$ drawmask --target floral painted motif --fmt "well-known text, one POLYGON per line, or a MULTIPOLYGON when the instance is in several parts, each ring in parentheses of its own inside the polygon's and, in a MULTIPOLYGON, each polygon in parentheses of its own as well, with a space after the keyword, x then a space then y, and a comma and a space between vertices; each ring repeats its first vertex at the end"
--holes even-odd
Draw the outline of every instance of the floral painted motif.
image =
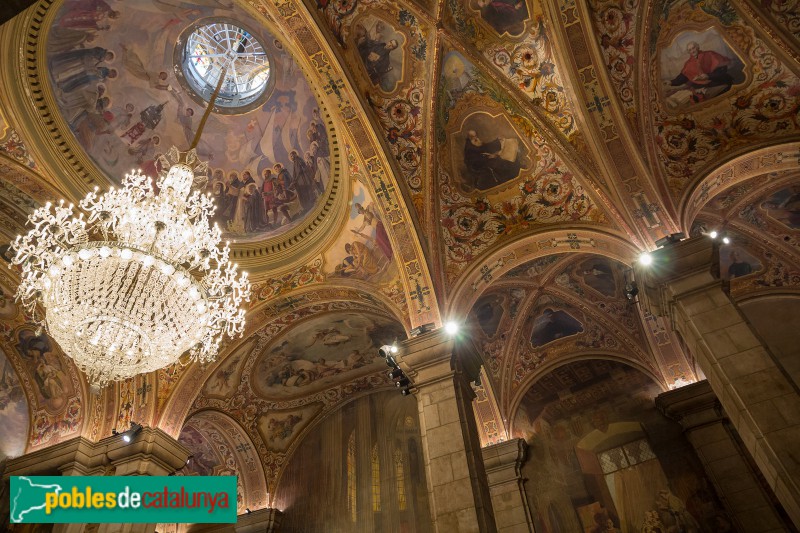
POLYGON ((762 0, 761 4, 765 11, 774 21, 778 27, 786 29, 796 40, 800 41, 800 3, 796 0, 762 0))
POLYGON ((588 3, 592 11, 592 16, 603 57, 611 79, 617 91, 619 100, 626 112, 628 119, 632 125, 636 125, 636 116, 635 91, 633 75, 636 61, 634 57, 636 30, 636 17, 639 5, 639 0, 592 0, 588 3))
POLYGON ((324 281, 324 277, 321 269, 322 265, 321 259, 317 259, 309 265, 304 265, 297 269, 281 276, 277 278, 270 278, 253 286, 250 308, 260 303, 276 297, 282 294, 295 289, 324 281))
POLYGON ((0 152, 4 153, 16 161, 35 171, 39 168, 33 159, 27 147, 18 134, 15 129, 9 129, 3 137, 0 137, 0 152))
MULTIPOLYGON (((357 48, 354 40, 351 44, 351 33, 362 30, 361 13, 372 15, 379 9, 382 15, 393 20, 392 25, 406 33, 408 40, 405 46, 409 53, 402 58, 402 70, 410 72, 407 83, 398 82, 389 94, 371 84, 364 88, 367 100, 377 116, 391 152, 410 190, 413 203, 421 215, 425 178, 422 164, 424 149, 424 124, 423 107, 425 99, 425 64, 428 54, 428 39, 415 15, 409 11, 386 5, 378 6, 377 0, 317 0, 318 7, 324 11, 325 18, 338 41, 344 47, 357 48)), ((363 68, 365 64, 356 49, 353 57, 348 57, 354 67, 363 68)))

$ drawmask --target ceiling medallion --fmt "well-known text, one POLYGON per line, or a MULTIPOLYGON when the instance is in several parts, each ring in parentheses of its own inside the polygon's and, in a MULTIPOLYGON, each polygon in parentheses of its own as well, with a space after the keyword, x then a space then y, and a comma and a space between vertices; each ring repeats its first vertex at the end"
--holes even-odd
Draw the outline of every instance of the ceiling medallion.
POLYGON ((33 228, 26 236, 18 236, 13 246, 16 253, 12 263, 21 267, 21 279, 16 298, 85 374, 91 384, 98 386, 156 370, 180 360, 212 361, 216 357, 223 336, 241 336, 246 326, 242 301, 249 301, 250 282, 229 259, 230 251, 227 243, 220 249, 221 230, 208 224, 215 209, 213 200, 204 192, 206 163, 198 161, 194 148, 183 153, 174 147, 159 160, 161 171, 155 188, 151 178, 136 170, 126 175, 121 187, 97 196, 97 187, 79 203, 84 212, 73 213, 73 206, 45 204, 28 218, 33 228))

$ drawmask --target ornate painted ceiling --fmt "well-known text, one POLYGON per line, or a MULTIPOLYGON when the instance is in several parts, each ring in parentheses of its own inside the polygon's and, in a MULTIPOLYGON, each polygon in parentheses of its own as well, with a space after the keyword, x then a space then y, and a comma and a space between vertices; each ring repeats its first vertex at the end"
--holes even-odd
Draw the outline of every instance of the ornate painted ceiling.
POLYGON ((47 446, 78 435, 96 439, 133 420, 160 428, 203 451, 200 470, 244 469, 257 457, 262 467, 244 477, 255 495, 274 493, 284 467, 304 435, 326 415, 356 396, 390 385, 375 353, 379 345, 403 338, 415 326, 452 319, 465 321, 485 360, 475 408, 484 443, 505 439, 526 394, 568 362, 602 358, 664 387, 702 377, 662 318, 645 315, 624 296, 634 258, 667 234, 726 230, 735 240, 719 257, 735 298, 798 289, 798 150, 800 146, 799 11, 779 1, 709 0, 204 0, 44 0, 0 29, 0 234, 6 243, 24 229, 25 216, 37 206, 62 197, 75 201, 94 186, 109 187, 132 165, 152 169, 161 150, 190 144, 205 106, 186 85, 180 54, 187 33, 211 20, 238 24, 263 45, 271 64, 265 99, 240 113, 211 113, 198 148, 210 164, 209 189, 220 205, 217 220, 233 240, 235 259, 250 271, 254 285, 245 337, 229 342, 214 365, 173 367, 118 384, 93 397, 76 368, 45 335, 38 338, 12 300, 17 272, 2 270, 0 416, 30 430, 3 456, 47 446), (288 185, 307 172, 314 188, 268 205, 257 201, 277 162, 288 171, 288 185))

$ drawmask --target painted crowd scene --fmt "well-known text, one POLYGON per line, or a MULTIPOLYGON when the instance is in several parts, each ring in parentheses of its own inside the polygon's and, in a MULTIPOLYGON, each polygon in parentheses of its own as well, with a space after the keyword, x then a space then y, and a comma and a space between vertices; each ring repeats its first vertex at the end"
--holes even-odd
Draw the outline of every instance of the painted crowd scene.
MULTIPOLYGON (((47 40, 47 58, 51 86, 61 115, 80 145, 113 183, 132 168, 139 168, 152 177, 158 173, 157 158, 175 144, 181 151, 190 148, 206 106, 187 86, 183 76, 180 43, 187 33, 213 17, 245 22, 252 17, 231 3, 220 0, 202 0, 188 5, 181 2, 150 0, 124 6, 117 0, 66 0, 58 11, 47 40)), ((281 42, 262 28, 247 28, 243 34, 261 43, 269 60, 269 78, 263 103, 240 114, 212 112, 197 145, 198 156, 209 164, 208 189, 218 204, 215 220, 228 237, 243 240, 275 236, 298 224, 313 208, 326 189, 330 170, 330 150, 327 132, 318 104, 305 77, 281 42)))

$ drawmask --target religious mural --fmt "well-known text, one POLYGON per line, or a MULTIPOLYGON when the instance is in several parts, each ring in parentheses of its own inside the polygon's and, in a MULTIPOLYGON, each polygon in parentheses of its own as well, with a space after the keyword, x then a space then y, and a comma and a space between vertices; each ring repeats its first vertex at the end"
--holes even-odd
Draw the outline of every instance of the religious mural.
POLYGON ((505 300, 502 294, 495 293, 492 293, 481 296, 473 306, 472 313, 478 325, 487 337, 494 337, 497 331, 505 312, 504 306, 505 300))
POLYGON ((225 359, 219 367, 214 372, 206 382, 203 389, 204 394, 214 398, 225 398, 235 391, 240 384, 243 367, 243 361, 251 352, 257 339, 251 338, 239 346, 229 355, 225 359))
POLYGON ((796 185, 790 187, 784 188, 770 195, 760 206, 766 213, 766 215, 792 230, 796 230, 800 229, 800 186, 796 185))
POLYGON ((484 112, 477 112, 467 116, 462 123, 460 131, 451 136, 452 150, 455 166, 460 174, 462 185, 468 193, 474 189, 487 190, 518 178, 522 170, 532 167, 528 154, 528 149, 504 115, 493 116, 484 112))
POLYGON ((720 266, 720 274, 722 278, 728 280, 749 275, 762 269, 761 262, 742 246, 733 243, 730 245, 721 246, 719 250, 720 266))
POLYGON ((589 359, 564 365, 545 375, 527 391, 513 419, 513 433, 528 440, 530 457, 523 467, 523 476, 529 480, 526 485, 536 531, 551 532, 616 533, 733 531, 732 522, 723 510, 690 445, 686 440, 679 425, 666 418, 656 410, 652 399, 662 390, 644 374, 622 363, 589 359), (659 435, 651 441, 650 435, 659 435))
POLYGON ((543 310, 540 315, 535 317, 531 334, 530 340, 532 347, 540 347, 556 340, 578 334, 584 330, 582 323, 564 310, 554 310, 548 307, 543 310))
POLYGON ((58 349, 56 344, 44 333, 37 335, 33 329, 24 327, 17 331, 15 347, 23 362, 33 378, 39 403, 48 411, 52 413, 60 412, 65 408, 68 398, 75 393, 73 384, 66 371, 61 357, 56 353, 58 349))
MULTIPOLYGON (((180 56, 174 44, 191 27, 211 17, 225 17, 247 28, 251 15, 225 2, 210 0, 193 3, 190 10, 155 0, 126 5, 126 10, 115 11, 104 2, 97 7, 80 0, 66 0, 56 14, 46 46, 50 80, 59 110, 78 141, 99 168, 115 181, 131 168, 138 167, 155 177, 158 157, 173 145, 186 150, 192 141, 204 110, 176 74, 182 66, 174 64, 180 56)), ((262 28, 248 31, 263 44, 270 64, 267 100, 251 111, 241 114, 211 113, 197 148, 199 156, 211 166, 207 191, 215 197, 217 209, 214 219, 230 238, 247 239, 277 235, 297 225, 315 207, 317 199, 325 192, 330 171, 330 152, 326 127, 320 116, 319 107, 301 69, 281 43, 262 28)))
POLYGON ((499 34, 507 33, 513 36, 520 35, 524 29, 524 23, 529 17, 526 0, 472 0, 469 5, 473 9, 478 11, 481 19, 487 23, 499 34))
POLYGON ((576 177, 568 170, 555 152, 546 148, 545 140, 517 104, 500 90, 492 79, 456 50, 445 50, 443 54, 436 124, 440 158, 439 175, 440 217, 446 257, 446 274, 449 279, 454 277, 487 248, 500 238, 546 224, 568 221, 608 224, 608 219, 576 177))
POLYGON ((259 358, 255 365, 251 382, 255 391, 264 398, 285 398, 306 395, 341 381, 370 373, 385 365, 378 355, 379 347, 405 338, 405 330, 399 323, 389 318, 346 312, 319 315, 296 325, 274 340, 259 358))
POLYGON ((369 79, 371 83, 386 93, 392 93, 403 78, 403 49, 406 39, 404 34, 382 18, 370 14, 361 18, 355 23, 353 31, 353 42, 369 79))
POLYGON ((0 440, 0 462, 9 457, 17 457, 24 452, 27 441, 30 418, 29 408, 25 395, 14 368, 4 352, 0 348, 0 426, 3 436, 0 440))
POLYGON ((654 87, 647 105, 657 110, 652 119, 652 139, 671 197, 678 199, 708 166, 733 156, 739 150, 765 142, 777 143, 784 139, 793 139, 800 126, 797 117, 800 101, 795 97, 800 87, 800 79, 768 42, 763 41, 751 26, 749 19, 742 17, 730 1, 698 2, 668 0, 657 10, 649 43, 650 63, 650 79, 642 88, 654 87))
POLYGON ((393 259, 394 255, 385 226, 371 197, 362 184, 355 182, 347 226, 325 255, 325 268, 333 278, 343 278, 370 282, 376 284, 386 284, 397 276, 397 266, 393 259))
POLYGON ((285 410, 272 410, 260 417, 258 421, 258 430, 268 450, 272 452, 286 452, 289 446, 298 434, 306 427, 322 409, 323 405, 319 403, 314 403, 297 409, 285 410))
POLYGON ((590 287, 606 297, 614 297, 619 295, 617 289, 617 281, 615 277, 614 269, 609 260, 602 257, 594 257, 578 265, 578 276, 582 278, 586 285, 590 287))
POLYGON ((661 78, 664 84, 664 96, 667 108, 674 112, 685 111, 693 105, 703 103, 729 91, 733 86, 741 84, 745 80, 744 63, 728 44, 716 27, 701 31, 683 31, 676 36, 670 45, 660 51, 661 78))

